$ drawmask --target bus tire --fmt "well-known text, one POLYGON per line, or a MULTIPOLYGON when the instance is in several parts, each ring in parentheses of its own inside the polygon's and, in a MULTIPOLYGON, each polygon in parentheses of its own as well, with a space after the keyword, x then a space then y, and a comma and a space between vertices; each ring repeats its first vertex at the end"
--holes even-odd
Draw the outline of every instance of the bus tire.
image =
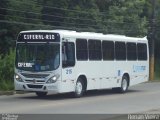
POLYGON ((83 96, 85 90, 84 89, 84 83, 82 78, 78 78, 75 88, 74 95, 74 97, 78 98, 82 96, 83 96))
POLYGON ((122 78, 121 85, 121 87, 113 88, 114 91, 120 93, 124 93, 128 91, 128 87, 129 83, 128 84, 129 80, 128 77, 124 75, 122 78))
POLYGON ((120 89, 119 87, 119 92, 122 93, 124 93, 128 91, 128 81, 129 83, 128 77, 124 75, 122 78, 121 85, 120 89))
POLYGON ((36 95, 39 97, 45 97, 47 94, 47 92, 36 92, 36 95))

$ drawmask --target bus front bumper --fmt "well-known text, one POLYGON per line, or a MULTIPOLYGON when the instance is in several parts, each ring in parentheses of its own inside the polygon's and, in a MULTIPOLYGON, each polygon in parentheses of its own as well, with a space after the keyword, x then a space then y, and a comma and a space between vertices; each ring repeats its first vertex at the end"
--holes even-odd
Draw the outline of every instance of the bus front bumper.
POLYGON ((14 79, 15 89, 17 91, 26 91, 30 92, 28 91, 33 92, 45 92, 53 94, 59 93, 58 83, 54 84, 56 83, 46 84, 47 83, 42 84, 38 84, 34 83, 36 84, 32 83, 19 82, 15 80, 14 79))

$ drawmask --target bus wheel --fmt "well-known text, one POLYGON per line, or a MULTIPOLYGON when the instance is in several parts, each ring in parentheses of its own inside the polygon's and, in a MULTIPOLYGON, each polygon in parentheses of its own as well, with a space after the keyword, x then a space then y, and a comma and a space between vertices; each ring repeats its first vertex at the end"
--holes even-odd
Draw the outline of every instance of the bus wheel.
POLYGON ((121 87, 119 89, 120 92, 123 93, 127 92, 128 88, 128 77, 124 76, 122 78, 121 87))
POLYGON ((39 97, 45 97, 47 94, 47 92, 36 92, 36 95, 39 97))
POLYGON ((123 93, 127 92, 128 88, 128 81, 129 81, 127 76, 123 76, 122 79, 121 83, 121 87, 116 88, 112 88, 113 90, 114 91, 119 93, 123 93))
POLYGON ((82 79, 80 78, 78 78, 75 88, 74 96, 77 97, 77 98, 82 96, 84 92, 84 83, 82 79))

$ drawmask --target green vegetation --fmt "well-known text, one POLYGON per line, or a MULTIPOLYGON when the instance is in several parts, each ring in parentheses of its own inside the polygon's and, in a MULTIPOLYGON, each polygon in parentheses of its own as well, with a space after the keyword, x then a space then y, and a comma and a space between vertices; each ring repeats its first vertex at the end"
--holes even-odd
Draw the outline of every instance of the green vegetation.
POLYGON ((10 49, 9 54, 5 55, 4 58, 0 57, 0 90, 13 90, 14 87, 13 84, 14 68, 14 62, 15 54, 15 50, 11 50, 10 49))
MULTIPOLYGON (((24 30, 45 29, 67 29, 79 31, 99 32, 113 34, 121 34, 129 36, 142 37, 150 35, 150 20, 152 7, 151 0, 0 0, 0 62, 0 89, 7 90, 13 89, 13 85, 14 63, 14 57, 15 41, 17 36, 19 32, 24 30)), ((155 13, 155 44, 156 70, 156 79, 160 79, 160 63, 157 61, 160 60, 160 53, 159 55, 160 47, 160 29, 159 31, 160 23, 160 1, 156 0, 155 13)))
POLYGON ((157 59, 155 63, 155 80, 160 80, 160 58, 159 60, 157 59))

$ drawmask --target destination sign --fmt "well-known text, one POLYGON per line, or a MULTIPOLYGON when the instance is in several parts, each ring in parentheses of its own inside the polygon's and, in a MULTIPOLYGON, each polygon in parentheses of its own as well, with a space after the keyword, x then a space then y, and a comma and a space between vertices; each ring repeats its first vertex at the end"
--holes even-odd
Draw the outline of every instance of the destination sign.
POLYGON ((50 33, 42 32, 44 33, 40 32, 42 33, 38 32, 32 33, 34 32, 30 33, 20 33, 18 37, 18 40, 16 41, 21 42, 59 42, 60 41, 60 37, 58 33, 50 33))
POLYGON ((24 40, 29 39, 33 40, 31 39, 35 40, 33 39, 41 40, 45 40, 43 39, 49 40, 53 39, 54 41, 55 37, 56 36, 49 34, 43 35, 37 34, 33 35, 35 34, 31 35, 27 35, 25 34, 23 35, 24 39, 23 37, 24 40))

